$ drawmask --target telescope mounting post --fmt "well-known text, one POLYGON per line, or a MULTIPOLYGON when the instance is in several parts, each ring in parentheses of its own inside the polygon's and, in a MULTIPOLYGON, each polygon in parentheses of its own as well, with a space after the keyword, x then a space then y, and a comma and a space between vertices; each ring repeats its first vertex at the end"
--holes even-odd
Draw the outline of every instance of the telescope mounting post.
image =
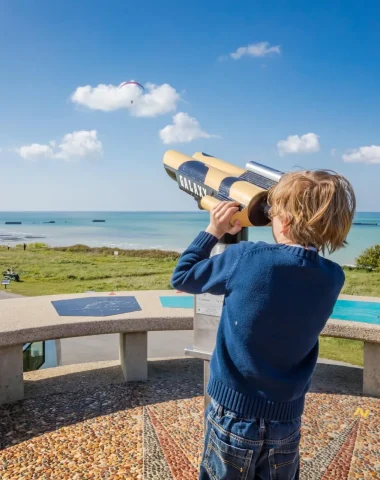
MULTIPOLYGON (((207 294, 195 295, 194 310, 194 334, 193 347, 184 350, 186 355, 203 360, 204 364, 204 409, 206 410, 210 402, 210 398, 207 393, 207 387, 209 379, 211 357, 215 346, 217 333, 223 302, 223 296, 218 296, 207 294)), ((225 234, 211 252, 211 256, 220 254, 229 246, 240 242, 248 240, 248 228, 244 227, 237 235, 225 234)))

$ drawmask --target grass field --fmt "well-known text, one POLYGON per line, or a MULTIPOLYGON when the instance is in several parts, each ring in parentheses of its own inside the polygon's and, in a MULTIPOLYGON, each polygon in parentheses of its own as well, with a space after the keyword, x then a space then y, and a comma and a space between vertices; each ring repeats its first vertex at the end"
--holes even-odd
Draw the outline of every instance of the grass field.
MULTIPOLYGON (((21 282, 12 282, 7 291, 28 296, 57 294, 62 293, 81 293, 88 290, 103 291, 161 289, 170 289, 170 277, 178 258, 178 253, 154 250, 128 251, 119 250, 119 256, 113 255, 114 249, 105 248, 93 249, 83 246, 77 246, 66 248, 48 248, 43 245, 28 246, 26 252, 19 248, 0 248, 0 268, 4 271, 11 267, 21 276, 21 282)), ((363 365, 363 342, 330 338, 321 338, 320 356, 359 365, 363 365)), ((345 269, 346 282, 342 294, 380 296, 380 272, 349 269, 345 269)))
POLYGON ((170 276, 179 255, 175 252, 166 252, 150 250, 142 251, 120 251, 118 256, 113 255, 114 249, 88 249, 78 246, 66 249, 28 248, 25 252, 21 249, 0 249, 0 266, 4 272, 10 267, 21 276, 21 282, 12 282, 7 291, 28 296, 56 294, 61 293, 81 293, 87 290, 104 291, 123 290, 170 289, 170 276))

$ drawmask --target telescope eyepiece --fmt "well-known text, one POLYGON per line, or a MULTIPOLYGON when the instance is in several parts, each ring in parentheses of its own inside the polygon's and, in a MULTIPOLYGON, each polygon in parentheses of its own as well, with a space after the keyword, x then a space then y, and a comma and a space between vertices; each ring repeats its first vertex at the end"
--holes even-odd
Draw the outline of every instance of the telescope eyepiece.
POLYGON ((263 208, 263 212, 267 219, 271 220, 271 214, 270 216, 271 207, 267 204, 265 204, 263 208))

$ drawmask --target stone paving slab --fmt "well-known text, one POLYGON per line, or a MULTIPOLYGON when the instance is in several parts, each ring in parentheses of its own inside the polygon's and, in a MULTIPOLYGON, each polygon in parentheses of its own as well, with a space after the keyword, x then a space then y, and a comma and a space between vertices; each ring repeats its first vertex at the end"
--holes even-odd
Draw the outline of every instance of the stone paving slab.
MULTIPOLYGON (((61 384, 61 388, 39 397, 35 396, 36 389, 30 399, 0 407, 0 478, 6 480, 26 479, 31 480, 75 480, 126 479, 167 480, 196 479, 202 448, 203 424, 203 365, 199 360, 182 359, 150 362, 152 374, 148 382, 131 384, 118 383, 115 370, 111 382, 106 381, 107 373, 117 367, 113 364, 91 372, 86 385, 84 368, 55 369, 55 381, 61 384), (82 379, 79 389, 70 379, 79 374, 82 379)), ((380 479, 380 399, 364 397, 354 392, 358 385, 357 380, 346 374, 342 376, 342 366, 318 365, 312 389, 308 395, 302 430, 301 452, 302 456, 301 480, 323 480, 380 479)), ((49 382, 48 371, 36 373, 35 382, 49 382)), ((359 369, 347 369, 354 377, 359 369)))

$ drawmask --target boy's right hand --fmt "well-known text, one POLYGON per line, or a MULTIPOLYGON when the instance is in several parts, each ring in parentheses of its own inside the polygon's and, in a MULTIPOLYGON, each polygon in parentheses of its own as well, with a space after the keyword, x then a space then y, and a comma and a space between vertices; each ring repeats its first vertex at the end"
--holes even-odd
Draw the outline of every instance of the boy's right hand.
POLYGON ((220 239, 227 233, 234 235, 238 233, 242 228, 240 222, 236 221, 232 227, 231 220, 233 216, 239 209, 240 204, 237 202, 221 202, 218 206, 211 210, 210 215, 210 223, 206 231, 214 236, 219 239, 220 239))

